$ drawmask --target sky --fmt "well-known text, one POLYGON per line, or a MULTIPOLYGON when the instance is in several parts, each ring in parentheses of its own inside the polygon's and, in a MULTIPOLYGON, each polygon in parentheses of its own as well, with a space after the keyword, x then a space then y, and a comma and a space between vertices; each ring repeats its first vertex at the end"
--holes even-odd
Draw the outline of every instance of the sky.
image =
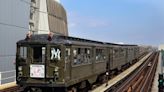
POLYGON ((69 35, 72 36, 89 39, 107 42, 120 43, 133 44, 150 45, 157 46, 161 44, 164 44, 164 1, 162 0, 102 0, 104 1, 96 0, 60 0, 61 4, 63 5, 67 12, 68 23, 69 31, 69 35))

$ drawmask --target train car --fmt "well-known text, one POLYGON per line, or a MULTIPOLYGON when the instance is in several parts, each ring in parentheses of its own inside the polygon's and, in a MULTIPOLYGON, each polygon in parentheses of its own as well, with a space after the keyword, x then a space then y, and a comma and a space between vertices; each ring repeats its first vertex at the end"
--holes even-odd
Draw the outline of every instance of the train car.
POLYGON ((106 70, 106 49, 103 44, 105 43, 99 42, 87 40, 75 38, 70 37, 58 36, 38 35, 34 35, 32 36, 30 35, 24 40, 17 42, 17 51, 16 64, 16 68, 17 84, 21 85, 28 86, 29 89, 32 88, 43 90, 41 89, 47 87, 54 88, 60 88, 65 90, 69 87, 75 85, 73 84, 77 84, 78 88, 82 88, 87 86, 89 82, 91 84, 96 81, 98 75, 103 74, 106 70))
POLYGON ((114 45, 108 45, 108 52, 109 56, 108 54, 109 57, 107 65, 108 65, 107 71, 112 72, 120 71, 122 68, 126 67, 131 64, 132 64, 132 61, 136 59, 139 53, 137 51, 136 53, 134 49, 136 49, 139 47, 136 45, 129 45, 123 44, 125 45, 116 44, 112 44, 114 45), (136 57, 134 54, 134 53, 137 55, 136 57))
POLYGON ((110 73, 116 70, 121 70, 124 65, 130 64, 131 60, 135 59, 138 54, 136 51, 138 47, 137 45, 123 45, 101 42, 84 39, 72 37, 64 36, 59 36, 50 34, 48 35, 32 35, 28 34, 26 39, 18 41, 17 43, 16 66, 16 78, 17 84, 25 86, 26 90, 34 91, 40 90, 45 91, 50 90, 62 91, 62 92, 70 90, 80 90, 84 89, 87 90, 91 87, 93 83, 98 82, 102 82, 105 80, 105 76, 106 72, 110 73))

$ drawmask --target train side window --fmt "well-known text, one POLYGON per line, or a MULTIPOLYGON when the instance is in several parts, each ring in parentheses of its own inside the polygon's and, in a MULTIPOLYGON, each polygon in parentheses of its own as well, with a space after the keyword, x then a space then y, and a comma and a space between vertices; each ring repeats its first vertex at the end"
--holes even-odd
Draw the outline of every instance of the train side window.
POLYGON ((114 57, 118 57, 119 55, 119 53, 117 52, 119 52, 117 48, 113 50, 114 54, 113 52, 114 56, 114 57))
POLYGON ((89 48, 85 48, 84 51, 84 63, 90 63, 91 53, 91 49, 89 48))
POLYGON ((80 54, 81 52, 81 48, 78 48, 77 52, 79 52, 76 54, 80 54))
POLYGON ((74 61, 73 59, 73 65, 79 65, 82 64, 80 65, 90 64, 91 60, 91 49, 89 48, 74 48, 73 53, 73 57, 74 61))
POLYGON ((70 58, 70 48, 66 48, 65 53, 65 59, 67 62, 70 58))
POLYGON ((44 47, 42 47, 42 62, 45 62, 45 60, 46 48, 44 47))
POLYGON ((104 49, 96 49, 96 62, 103 62, 106 58, 104 54, 105 50, 104 52, 104 49))
POLYGON ((74 58, 77 54, 77 49, 75 49, 73 50, 74 58))
POLYGON ((74 63, 74 65, 81 64, 81 48, 75 48, 73 51, 74 57, 73 65, 74 63))
POLYGON ((96 61, 100 60, 101 56, 101 51, 100 53, 101 49, 96 49, 96 61))
POLYGON ((28 58, 27 57, 27 47, 20 47, 20 57, 24 59, 28 58))

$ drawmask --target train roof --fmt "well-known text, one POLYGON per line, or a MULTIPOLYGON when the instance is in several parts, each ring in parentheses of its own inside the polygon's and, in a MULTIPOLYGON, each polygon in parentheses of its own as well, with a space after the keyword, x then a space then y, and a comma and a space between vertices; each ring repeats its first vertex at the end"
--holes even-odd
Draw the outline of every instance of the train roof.
POLYGON ((68 36, 54 35, 51 36, 47 34, 38 34, 40 35, 36 34, 38 35, 31 35, 29 38, 27 37, 23 40, 18 41, 17 43, 25 43, 29 42, 34 43, 32 42, 37 43, 37 42, 45 44, 49 43, 62 44, 80 44, 84 43, 82 44, 86 43, 86 45, 92 44, 107 45, 122 46, 136 46, 138 45, 123 44, 118 44, 106 42, 97 41, 86 39, 74 37, 68 36), (52 37, 50 38, 51 40, 50 42, 49 37, 52 37))

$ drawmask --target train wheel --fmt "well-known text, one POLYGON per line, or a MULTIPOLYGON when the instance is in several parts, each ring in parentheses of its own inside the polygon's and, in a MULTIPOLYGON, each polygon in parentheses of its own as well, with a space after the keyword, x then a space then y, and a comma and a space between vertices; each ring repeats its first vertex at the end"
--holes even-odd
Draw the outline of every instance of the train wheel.
POLYGON ((66 92, 77 92, 77 88, 76 87, 72 87, 66 90, 69 90, 66 92))
POLYGON ((72 90, 71 88, 72 92, 77 92, 77 88, 73 87, 72 86, 72 90))
POLYGON ((42 89, 38 88, 31 88, 26 92, 42 92, 42 89))
POLYGON ((29 87, 25 87, 22 92, 31 92, 31 88, 29 87))

